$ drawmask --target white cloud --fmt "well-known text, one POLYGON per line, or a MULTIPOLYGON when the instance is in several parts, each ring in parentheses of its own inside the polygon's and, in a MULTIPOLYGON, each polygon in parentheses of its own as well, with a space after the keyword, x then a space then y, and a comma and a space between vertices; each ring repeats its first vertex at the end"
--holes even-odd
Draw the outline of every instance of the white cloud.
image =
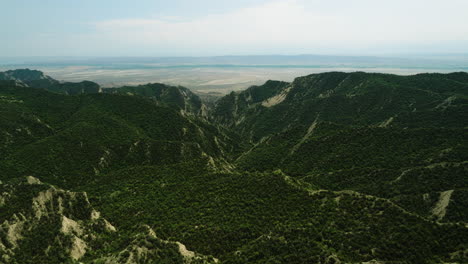
POLYGON ((137 18, 133 19, 120 19, 101 21, 94 24, 95 32, 71 37, 66 41, 68 46, 82 53, 94 53, 104 55, 155 55, 159 56, 188 55, 258 54, 285 53, 347 53, 388 52, 395 49, 417 51, 432 49, 441 52, 468 52, 467 48, 462 46, 468 42, 468 1, 462 0, 326 0, 279 0, 260 5, 235 10, 221 14, 214 14, 188 20, 177 17, 167 17, 152 19, 137 18), (447 50, 457 46, 459 50, 447 50))

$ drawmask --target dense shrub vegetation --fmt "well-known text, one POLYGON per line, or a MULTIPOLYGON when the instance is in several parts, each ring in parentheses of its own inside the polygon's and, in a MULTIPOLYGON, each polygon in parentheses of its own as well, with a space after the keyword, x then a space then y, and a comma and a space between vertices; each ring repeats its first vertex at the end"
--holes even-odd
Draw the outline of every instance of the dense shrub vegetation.
POLYGON ((0 260, 12 263, 71 263, 76 260, 87 263, 206 263, 215 261, 213 256, 223 263, 358 263, 372 260, 392 263, 414 263, 467 262, 468 242, 468 73, 401 75, 332 72, 301 77, 291 83, 272 81, 224 96, 208 110, 197 96, 185 88, 158 84, 103 89, 89 82, 63 84, 37 71, 21 70, 0 73, 0 144, 0 251, 5 257, 0 260), (74 260, 70 249, 81 243, 77 238, 86 243, 87 251, 74 260), (80 224, 80 231, 63 231, 64 216, 80 224), (46 184, 38 184, 31 178, 25 183, 24 176, 35 176, 46 184), (37 217, 38 210, 48 217, 37 217), (53 195, 43 196, 51 188, 53 195), (117 229, 109 231, 109 222, 117 229), (42 199, 49 201, 40 206, 42 199))

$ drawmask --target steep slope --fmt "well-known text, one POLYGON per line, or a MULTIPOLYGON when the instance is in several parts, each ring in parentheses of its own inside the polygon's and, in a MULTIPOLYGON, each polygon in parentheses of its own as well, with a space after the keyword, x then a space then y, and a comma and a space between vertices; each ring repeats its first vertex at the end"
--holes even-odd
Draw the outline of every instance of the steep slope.
POLYGON ((57 81, 50 77, 46 75, 42 72, 37 70, 23 69, 18 69, 14 70, 9 70, 4 72, 0 72, 0 80, 16 80, 21 81, 26 83, 27 82, 41 80, 46 80, 51 84, 53 84, 57 82, 57 81))
POLYGON ((37 70, 21 69, 11 70, 4 72, 0 72, 0 80, 14 80, 19 81, 31 87, 45 89, 53 92, 66 94, 71 95, 90 93, 100 93, 101 89, 98 84, 90 81, 84 81, 76 83, 68 82, 60 82, 46 75, 42 72, 37 70))
POLYGON ((210 112, 210 116, 212 121, 231 128, 235 127, 240 128, 236 126, 243 122, 246 117, 251 115, 255 115, 255 111, 249 111, 257 105, 271 97, 273 97, 278 93, 280 93, 282 89, 289 84, 285 82, 273 81, 267 81, 263 86, 253 86, 239 93, 232 92, 228 95, 221 98, 215 103, 215 107, 210 112))
POLYGON ((134 95, 148 97, 157 102, 171 106, 185 114, 189 114, 201 116, 206 116, 207 112, 205 105, 201 102, 200 98, 185 87, 177 86, 173 86, 157 83, 151 83, 153 84, 148 84, 136 86, 126 86, 115 88, 107 88, 103 90, 106 93, 134 95))
POLYGON ((468 258, 466 251, 468 228, 461 224, 440 224, 406 211, 389 200, 350 191, 334 191, 320 190, 311 185, 287 176, 280 172, 268 173, 212 173, 192 163, 160 167, 151 166, 125 169, 105 175, 95 184, 84 187, 89 193, 90 198, 109 220, 122 229, 130 228, 136 222, 154 226, 157 233, 166 239, 181 241, 194 251, 214 256, 224 263, 339 263, 359 263, 373 260, 394 263, 418 263, 463 262, 468 258))
POLYGON ((242 133, 254 146, 238 158, 236 163, 239 169, 257 171, 281 169, 287 173, 325 189, 340 190, 353 190, 391 199, 408 209, 430 218, 434 217, 440 220, 465 221, 468 217, 466 194, 467 187, 468 135, 468 73, 436 74, 422 74, 411 76, 401 76, 382 74, 332 72, 301 77, 290 83, 276 83, 281 87, 271 86, 273 82, 222 98, 211 113, 211 119, 242 133), (438 196, 448 191, 455 191, 447 205, 447 214, 434 214, 438 196), (265 89, 270 91, 269 97, 254 101, 248 96, 256 91, 266 95, 265 89))
POLYGON ((0 194, 0 251, 4 262, 21 263, 79 262, 88 263, 203 263, 207 262, 244 263, 466 263, 468 259, 468 185, 466 179, 468 169, 467 104, 468 73, 403 76, 377 74, 332 72, 301 77, 290 83, 271 81, 239 93, 232 93, 219 100, 206 119, 196 97, 182 88, 156 84, 112 89, 100 94, 67 95, 29 87, 19 80, 0 81, 0 194))
POLYGON ((304 131, 316 120, 322 122, 331 122, 349 126, 385 126, 412 127, 466 127, 468 121, 462 117, 468 114, 466 109, 468 90, 467 73, 439 74, 422 74, 411 76, 401 76, 386 74, 373 74, 360 72, 352 73, 331 72, 296 78, 292 83, 269 81, 262 86, 252 87, 240 93, 233 93, 219 100, 210 115, 213 120, 241 131, 255 142, 266 136, 299 126, 305 126, 304 131), (257 97, 252 97, 253 94, 268 95, 257 97))
POLYGON ((155 261, 170 263, 214 263, 215 259, 197 254, 187 250, 183 244, 159 239, 149 226, 142 226, 131 234, 120 232, 90 205, 86 193, 66 191, 41 182, 36 178, 29 176, 21 179, 16 179, 0 184, 0 223, 0 254, 2 263, 69 263, 76 261, 90 263, 151 263, 155 261))
POLYGON ((107 88, 103 89, 96 83, 89 81, 83 81, 75 83, 71 82, 60 82, 46 75, 42 72, 37 70, 23 69, 0 72, 0 81, 16 81, 20 85, 47 90, 56 93, 71 95, 85 94, 104 93, 127 95, 132 95, 150 98, 159 104, 171 107, 179 111, 183 114, 196 115, 202 117, 206 117, 207 113, 206 107, 199 97, 186 88, 181 86, 173 86, 157 83, 134 86, 126 86, 115 88, 107 88))
POLYGON ((184 116, 171 108, 159 106, 151 100, 140 97, 105 94, 85 95, 78 97, 56 94, 38 89, 5 85, 0 87, 0 95, 8 101, 1 104, 4 110, 1 121, 5 138, 0 162, 0 166, 5 173, 2 177, 14 177, 32 174, 43 180, 69 188, 91 181, 102 172, 129 166, 167 164, 176 163, 195 159, 213 168, 229 169, 230 152, 236 149, 236 144, 230 136, 203 120, 196 117, 184 116))

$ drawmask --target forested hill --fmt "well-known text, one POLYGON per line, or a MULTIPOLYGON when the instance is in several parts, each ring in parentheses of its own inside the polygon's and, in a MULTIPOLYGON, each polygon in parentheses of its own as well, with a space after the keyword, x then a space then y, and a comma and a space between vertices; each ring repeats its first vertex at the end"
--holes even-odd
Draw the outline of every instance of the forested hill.
POLYGON ((402 207, 428 217, 441 220, 468 221, 467 205, 468 137, 468 73, 434 74, 421 74, 410 76, 357 72, 351 73, 332 72, 296 78, 292 83, 270 81, 261 86, 255 86, 239 93, 232 93, 218 101, 210 116, 211 120, 237 131, 254 145, 234 162, 239 170, 258 171, 268 171, 281 170, 319 188, 337 190, 352 190, 391 199, 402 207), (449 197, 446 210, 433 210, 442 197, 449 197))
POLYGON ((352 73, 330 72, 296 78, 292 83, 273 81, 268 81, 264 85, 251 87, 244 91, 237 93, 233 92, 218 101, 211 113, 212 120, 236 129, 244 136, 256 142, 267 136, 293 128, 302 126, 307 127, 315 121, 320 122, 330 122, 342 125, 355 127, 360 126, 413 128, 418 127, 457 127, 462 128, 468 125, 467 113, 468 79, 468 73, 463 72, 447 74, 420 74, 409 76, 400 76, 388 74, 356 72, 352 73))
POLYGON ((201 116, 206 116, 207 110, 205 106, 201 101, 199 97, 194 94, 187 88, 179 86, 173 86, 157 83, 135 86, 126 86, 115 88, 101 88, 97 83, 89 81, 75 82, 61 82, 56 80, 40 71, 27 69, 18 69, 0 72, 0 80, 9 81, 15 81, 17 85, 43 89, 52 92, 70 95, 87 94, 101 93, 124 94, 150 98, 159 104, 165 104, 182 112, 180 113, 201 116))
POLYGON ((206 117, 207 113, 207 109, 198 96, 193 93, 187 88, 180 86, 173 86, 157 83, 151 83, 151 84, 132 86, 126 86, 115 88, 107 88, 103 90, 106 93, 124 94, 141 96, 150 98, 156 102, 166 104, 179 110, 183 113, 206 117))
POLYGON ((13 81, 0 81, 0 106, 2 111, 0 131, 2 135, 0 147, 1 157, 0 167, 4 174, 0 178, 25 175, 34 175, 45 181, 69 188, 94 179, 104 172, 119 168, 140 165, 152 165, 176 163, 196 159, 213 167, 228 168, 231 152, 235 153, 238 145, 230 135, 223 130, 209 124, 205 120, 192 116, 185 116, 173 108, 156 104, 150 98, 113 94, 86 94, 78 96, 70 96, 46 91, 41 89, 19 86, 13 81))
POLYGON ((0 72, 0 80, 6 80, 15 81, 24 85, 36 88, 40 88, 48 90, 53 92, 67 94, 71 95, 89 93, 97 93, 101 92, 100 86, 96 83, 89 81, 84 81, 76 83, 68 82, 60 82, 46 75, 42 72, 37 70, 23 69, 19 69, 15 70, 11 70, 4 72, 0 72))
POLYGON ((105 89, 92 82, 66 83, 57 81, 38 71, 14 69, 0 74, 0 263, 372 263, 467 263, 468 256, 468 73, 397 75, 358 72, 353 73, 331 72, 300 77, 291 82, 269 81, 262 85, 226 95, 208 109, 197 95, 182 87, 154 84, 105 89))

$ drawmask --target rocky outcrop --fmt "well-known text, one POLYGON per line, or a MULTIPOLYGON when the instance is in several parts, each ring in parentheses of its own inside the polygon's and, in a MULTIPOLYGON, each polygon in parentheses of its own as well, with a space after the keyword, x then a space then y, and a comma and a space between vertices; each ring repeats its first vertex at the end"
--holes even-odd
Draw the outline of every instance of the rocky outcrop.
POLYGON ((46 258, 53 254, 51 248, 57 249, 57 245, 60 245, 60 251, 71 259, 78 260, 86 254, 89 242, 96 238, 96 234, 108 232, 115 232, 116 230, 109 222, 100 217, 99 213, 93 209, 88 200, 86 193, 66 191, 47 184, 42 183, 39 179, 30 176, 20 180, 16 179, 11 182, 0 185, 1 193, 0 197, 2 210, 0 230, 0 252, 2 256, 1 262, 14 263, 18 254, 23 254, 31 244, 39 244, 34 248, 40 251, 35 253, 41 255, 46 258), (40 237, 42 241, 35 241, 40 233, 48 235, 40 237))
POLYGON ((194 252, 187 249, 186 246, 179 242, 174 242, 158 238, 153 229, 146 225, 142 225, 139 232, 135 235, 133 239, 126 248, 119 252, 98 260, 107 264, 118 263, 134 264, 139 263, 153 263, 152 261, 163 258, 162 254, 165 254, 164 258, 170 257, 173 262, 180 263, 218 263, 217 259, 209 256, 205 256, 194 252))
POLYGON ((118 236, 118 229, 101 216, 100 212, 93 209, 85 192, 74 192, 63 190, 51 185, 43 183, 35 177, 29 176, 21 179, 15 179, 5 183, 0 183, 0 263, 22 263, 26 261, 33 261, 38 264, 58 259, 62 262, 76 261, 93 263, 98 260, 104 263, 153 263, 158 260, 178 260, 174 263, 213 263, 217 262, 216 258, 201 255, 187 249, 183 244, 160 239, 150 227, 143 225, 136 231, 130 243, 123 249, 110 249, 96 256, 97 247, 110 244, 112 236, 118 236))

